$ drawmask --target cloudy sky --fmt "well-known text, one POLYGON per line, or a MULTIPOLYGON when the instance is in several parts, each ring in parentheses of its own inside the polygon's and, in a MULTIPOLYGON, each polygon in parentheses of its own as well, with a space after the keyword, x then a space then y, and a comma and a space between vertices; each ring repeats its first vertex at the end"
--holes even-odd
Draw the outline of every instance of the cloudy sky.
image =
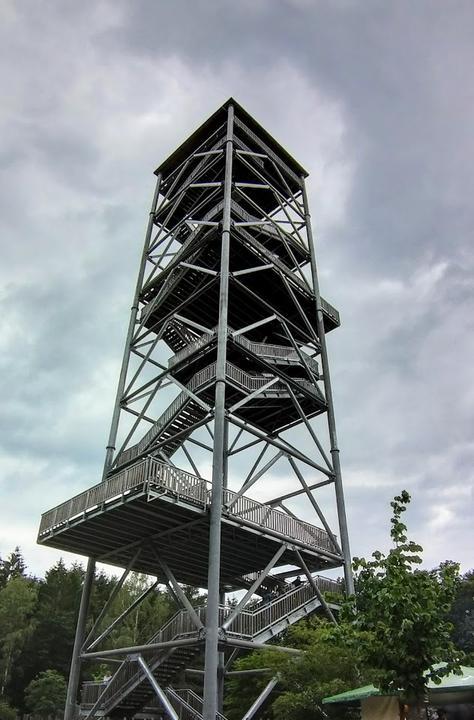
POLYGON ((329 338, 337 417, 353 555, 388 547, 389 500, 404 487, 414 495, 408 519, 413 536, 424 545, 427 567, 448 559, 461 561, 464 571, 473 567, 474 265, 473 243, 474 5, 470 0, 237 0, 49 0, 1 0, 0 209, 0 382, 2 386, 0 412, 0 555, 20 543, 31 571, 41 574, 59 554, 34 545, 40 513, 99 480, 126 325, 153 184, 152 171, 164 157, 231 94, 309 169, 309 195, 317 234, 322 293, 341 311, 342 327, 329 338))

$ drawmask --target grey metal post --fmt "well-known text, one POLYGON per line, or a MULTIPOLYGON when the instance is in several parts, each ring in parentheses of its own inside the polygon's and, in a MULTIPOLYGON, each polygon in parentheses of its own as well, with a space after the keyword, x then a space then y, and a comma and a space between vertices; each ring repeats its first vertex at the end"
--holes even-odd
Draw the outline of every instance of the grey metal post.
POLYGON ((267 685, 263 690, 243 717, 242 720, 251 720, 262 705, 269 696, 277 684, 278 680, 275 676, 267 685))
MULTIPOLYGON (((219 714, 223 714, 224 702, 224 689, 226 672, 225 671, 225 654, 223 650, 221 650, 218 655, 218 698, 217 705, 219 714)), ((229 427, 229 422, 227 417, 224 422, 224 457, 223 480, 223 487, 225 490, 228 486, 228 449, 229 427)), ((221 589, 219 600, 220 605, 225 607, 226 596, 225 592, 221 589)))
POLYGON ((77 694, 80 678, 81 654, 82 644, 84 640, 88 607, 90 598, 91 590, 95 572, 95 559, 89 558, 85 574, 79 610, 69 676, 64 716, 64 720, 71 720, 75 717, 77 694))
POLYGON ((146 663, 141 655, 138 655, 137 659, 139 664, 144 672, 152 687, 163 706, 167 715, 172 720, 179 720, 178 716, 161 687, 158 683, 147 663, 146 663))
MULTIPOLYGON (((112 463, 116 440, 120 413, 120 402, 124 388, 128 369, 130 354, 130 344, 135 326, 138 310, 138 301, 145 270, 147 254, 153 228, 153 222, 156 209, 161 181, 161 175, 158 175, 151 207, 133 302, 132 306, 119 379, 104 463, 102 479, 104 479, 112 463)), ((80 677, 81 651, 85 635, 86 622, 91 590, 95 572, 95 562, 94 558, 88 558, 77 624, 69 677, 64 720, 71 720, 74 716, 79 681, 80 677)))
POLYGON ((218 707, 218 663, 220 578, 222 495, 225 466, 225 408, 227 332, 231 211, 232 171, 234 109, 231 104, 228 109, 226 144, 221 256, 218 335, 216 370, 215 412, 212 480, 212 499, 210 511, 208 587, 205 650, 205 670, 203 708, 203 720, 215 720, 218 707))
POLYGON ((107 443, 103 477, 104 477, 112 464, 118 428, 120 413, 120 403, 124 388, 128 370, 130 355, 130 345, 135 327, 137 317, 139 297, 142 285, 146 265, 147 255, 153 229, 154 215, 155 215, 161 181, 161 175, 158 174, 152 202, 139 269, 134 297, 132 304, 119 379, 112 418, 109 436, 107 443))
POLYGON ((346 592, 350 595, 354 595, 354 586, 349 539, 342 482, 342 477, 338 444, 331 382, 322 308, 315 254, 315 245, 312 230, 311 218, 304 179, 301 177, 306 228, 311 261, 311 269, 313 284, 313 288, 316 300, 316 315, 317 331, 321 347, 321 358, 323 373, 323 380, 327 404, 327 414, 332 463, 334 469, 335 491, 342 550, 344 557, 344 569, 346 592))
MULTIPOLYGON (((217 681, 218 685, 217 702, 217 708, 219 713, 223 714, 224 700, 225 669, 225 654, 222 649, 218 654, 218 660, 217 681)), ((225 606, 225 592, 221 592, 219 600, 221 606, 225 606)))
POLYGON ((309 582, 316 594, 319 600, 327 615, 332 622, 337 625, 338 624, 335 617, 325 599, 316 582, 310 572, 300 552, 297 549, 295 552, 297 556, 299 562, 309 582))

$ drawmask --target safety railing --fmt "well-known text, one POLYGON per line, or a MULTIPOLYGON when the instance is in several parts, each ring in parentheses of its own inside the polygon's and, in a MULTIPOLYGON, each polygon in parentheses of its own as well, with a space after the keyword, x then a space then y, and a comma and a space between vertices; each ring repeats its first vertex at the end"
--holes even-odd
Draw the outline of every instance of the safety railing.
MULTIPOLYGON (((121 466, 142 455, 165 427, 171 423, 184 407, 188 403, 194 399, 187 391, 182 391, 155 423, 144 435, 139 442, 122 451, 117 458, 116 466, 121 466)), ((272 378, 264 375, 252 375, 230 363, 226 363, 226 376, 245 391, 253 392, 265 386, 272 378)), ((189 391, 194 393, 215 379, 216 375, 216 363, 214 362, 197 372, 186 385, 189 391)), ((293 378, 294 382, 314 397, 323 405, 325 404, 324 398, 318 387, 304 378, 293 378)), ((288 392, 286 385, 279 381, 265 389, 265 394, 277 394, 288 392)))
MULTIPOLYGON (((150 456, 132 465, 103 482, 44 513, 41 519, 39 534, 39 539, 80 516, 147 484, 169 491, 172 495, 203 509, 211 503, 211 483, 192 474, 159 461, 150 456)), ((237 519, 244 525, 249 525, 296 541, 313 548, 334 551, 329 535, 322 529, 288 515, 274 508, 228 489, 223 489, 224 512, 233 519, 237 519)))
POLYGON ((235 518, 239 518, 243 523, 257 526, 274 532, 281 536, 290 537, 306 545, 334 552, 329 536, 324 530, 275 509, 268 505, 260 503, 244 495, 238 496, 236 492, 226 489, 223 492, 223 500, 224 508, 228 508, 228 513, 235 518))
POLYGON ((96 702, 104 690, 108 686, 109 680, 104 680, 102 681, 87 681, 83 682, 81 689, 81 706, 91 706, 96 703, 96 702))
POLYGON ((195 504, 204 509, 208 501, 207 494, 207 482, 203 479, 150 457, 147 457, 82 493, 48 511, 42 515, 39 532, 39 538, 46 534, 83 514, 103 505, 140 487, 146 483, 156 485, 166 489, 175 495, 195 504))
MULTIPOLYGON (((254 639, 266 630, 275 625, 315 599, 315 591, 309 582, 305 582, 283 594, 272 596, 269 600, 261 602, 250 609, 246 609, 236 617, 226 632, 244 639, 254 639)), ((331 591, 341 593, 341 586, 337 583, 326 578, 314 578, 321 592, 331 591)), ((229 608, 220 608, 223 615, 230 615, 229 608)))
POLYGON ((111 499, 135 488, 147 480, 148 466, 146 462, 140 462, 132 467, 126 469, 122 473, 96 485, 84 492, 59 505, 43 514, 40 525, 39 536, 72 519, 84 512, 98 506, 111 499))
MULTIPOLYGON (((199 720, 202 718, 203 706, 203 699, 193 691, 187 688, 179 689, 168 687, 165 691, 171 703, 180 714, 180 720, 199 720)), ((218 711, 216 714, 216 720, 226 720, 225 716, 218 711)))
MULTIPOLYGON (((279 360, 298 364, 302 364, 301 358, 297 351, 291 346, 286 346, 255 342, 249 340, 242 335, 238 335, 233 338, 235 342, 239 344, 258 356, 266 358, 270 360, 279 360)), ((193 339, 187 347, 179 351, 169 359, 168 366, 172 367, 207 345, 216 337, 216 329, 213 329, 212 333, 205 333, 198 339, 193 339)), ((300 350, 300 353, 304 360, 317 376, 319 372, 318 363, 306 353, 300 350)), ((229 327, 229 335, 233 332, 229 327)))
MULTIPOLYGON (((283 346, 271 344, 252 342, 242 335, 238 335, 233 338, 235 342, 241 345, 260 357, 264 357, 275 360, 281 360, 290 361, 301 364, 301 358, 294 348, 290 346, 283 346)), ((309 367, 317 374, 319 371, 317 362, 306 353, 300 350, 301 355, 309 367)))
POLYGON ((172 367, 174 366, 211 342, 216 335, 215 331, 211 333, 204 333, 199 339, 195 340, 185 348, 182 349, 169 359, 168 363, 168 367, 172 367))
MULTIPOLYGON (((196 635, 197 628, 188 611, 183 609, 178 611, 163 625, 161 629, 148 640, 148 644, 165 642, 196 635)), ((142 676, 142 671, 133 663, 125 660, 111 679, 104 697, 105 706, 111 708, 121 695, 126 695, 131 686, 135 685, 142 676)), ((147 661, 150 667, 154 667, 164 652, 157 649, 156 653, 147 653, 147 661)), ((206 607, 197 607, 196 612, 197 616, 205 623, 206 607)), ((88 690, 89 695, 93 692, 92 688, 88 690)))
MULTIPOLYGON (((244 609, 233 621, 227 631, 229 635, 243 639, 255 639, 265 631, 286 619, 291 620, 291 614, 302 608, 316 598, 314 590, 308 581, 296 587, 292 587, 286 592, 258 603, 249 609, 244 609)), ((81 698, 81 704, 89 706, 94 704, 107 686, 103 699, 105 708, 111 708, 121 697, 126 695, 143 677, 142 671, 133 662, 125 660, 108 682, 84 683, 81 698)), ((162 628, 149 639, 148 643, 160 643, 194 636, 197 637, 197 628, 188 611, 183 609, 178 611, 164 624, 162 628)), ((327 578, 318 577, 314 579, 321 592, 342 592, 341 584, 327 578)), ((233 610, 227 605, 219 605, 219 624, 224 623, 233 610)), ((151 668, 156 667, 163 651, 154 653, 147 653, 147 661, 151 668)), ((195 612, 202 624, 206 625, 207 606, 195 607, 195 612)), ((178 693, 194 710, 200 711, 196 700, 178 693)))
MULTIPOLYGON (((182 391, 173 401, 152 427, 145 434, 139 442, 123 451, 117 458, 117 466, 122 465, 141 455, 159 434, 179 413, 183 409, 184 405, 191 401, 192 397, 186 392, 182 391)), ((212 380, 215 376, 215 362, 196 373, 186 386, 191 392, 194 392, 212 380)))

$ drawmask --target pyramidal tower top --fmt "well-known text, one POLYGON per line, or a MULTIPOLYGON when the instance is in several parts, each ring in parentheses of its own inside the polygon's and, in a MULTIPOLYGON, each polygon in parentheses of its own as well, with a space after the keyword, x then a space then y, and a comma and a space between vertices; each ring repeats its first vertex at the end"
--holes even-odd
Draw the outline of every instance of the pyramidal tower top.
MULTIPOLYGON (((316 261, 305 182, 307 171, 231 97, 155 170, 156 183, 134 295, 101 482, 42 515, 38 542, 89 557, 69 678, 66 720, 76 715, 133 717, 137 713, 175 718, 187 708, 206 720, 222 718, 225 683, 235 655, 277 640, 287 626, 320 609, 333 618, 333 609, 323 597, 326 590, 340 590, 340 585, 317 574, 322 570, 343 567, 346 592, 353 593, 349 546, 326 339, 326 334, 339 326, 339 313, 320 296, 316 261), (87 612, 96 560, 125 568, 118 589, 132 569, 147 574, 168 588, 180 610, 152 636, 134 647, 102 648, 121 618, 101 628, 108 606, 90 629, 87 612), (103 683, 86 683, 76 708, 81 662, 99 659, 123 660, 103 683), (203 697, 172 687, 203 654, 203 697), (193 607, 183 590, 182 583, 206 589, 201 608, 193 607), (237 604, 228 604, 226 594, 237 592, 237 604)), ((276 684, 274 678, 244 717, 251 719, 276 684)))

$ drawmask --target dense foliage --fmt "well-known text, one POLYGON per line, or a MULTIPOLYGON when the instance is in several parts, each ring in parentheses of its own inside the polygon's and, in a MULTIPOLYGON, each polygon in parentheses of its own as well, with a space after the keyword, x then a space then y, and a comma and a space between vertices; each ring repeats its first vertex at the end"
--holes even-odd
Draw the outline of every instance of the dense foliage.
POLYGON ((366 633, 370 640, 362 646, 362 658, 365 665, 376 668, 376 684, 383 691, 392 692, 400 690, 407 699, 423 699, 428 679, 439 683, 443 675, 458 671, 462 654, 452 640, 453 628, 449 616, 458 592, 459 580, 459 565, 448 561, 429 571, 420 569, 422 547, 407 538, 407 526, 400 520, 410 501, 409 495, 405 490, 391 502, 393 512, 390 535, 394 545, 387 555, 377 551, 373 553, 371 560, 356 558, 354 564, 357 594, 356 599, 357 609, 350 618, 355 628, 366 633))
POLYGON ((31 681, 25 690, 25 697, 27 708, 33 713, 43 718, 60 715, 64 708, 67 690, 67 684, 63 676, 55 670, 49 670, 39 673, 36 679, 31 681))
MULTIPOLYGON (((337 627, 321 618, 304 621, 288 630, 283 643, 301 651, 298 655, 268 650, 243 656, 234 663, 233 671, 266 667, 269 671, 256 675, 233 676, 227 682, 227 704, 225 711, 231 720, 240 718, 272 676, 278 676, 279 683, 261 717, 277 720, 320 720, 323 716, 321 698, 372 681, 383 689, 401 688, 407 696, 423 696, 427 669, 435 680, 444 671, 432 666, 438 662, 446 663, 444 673, 455 668, 465 652, 465 663, 474 665, 474 571, 459 577, 457 565, 448 561, 431 571, 419 570, 421 547, 407 538, 407 528, 400 519, 410 499, 404 491, 394 499, 391 532, 393 547, 387 555, 376 550, 370 560, 355 559, 357 602, 348 603, 340 613, 337 627)), ((16 548, 6 559, 0 559, 0 720, 12 720, 17 714, 32 710, 36 715, 60 715, 69 668, 84 571, 78 563, 68 567, 61 560, 51 567, 42 579, 29 576, 20 550, 16 548)), ((104 642, 103 647, 134 645, 146 641, 177 609, 169 594, 156 589, 116 627, 104 642)), ((117 595, 101 625, 103 629, 139 596, 151 582, 148 577, 132 574, 117 595)), ((99 571, 94 584, 89 617, 89 630, 115 585, 116 579, 99 571)), ((85 666, 83 679, 99 679, 113 671, 111 666, 97 664, 85 666)), ((184 587, 193 605, 203 601, 195 588, 184 587)), ((334 718, 343 711, 334 706, 330 712, 334 718)))
MULTIPOLYGON (((469 651, 473 644, 474 586, 474 572, 459 578, 457 563, 447 562, 430 571, 420 569, 422 547, 407 538, 407 529, 401 518, 411 499, 405 490, 392 501, 391 539, 394 545, 387 555, 375 550, 370 560, 355 558, 356 597, 343 604, 336 627, 328 622, 311 620, 289 629, 284 644, 293 645, 303 651, 299 657, 284 655, 277 652, 254 653, 237 662, 238 669, 268 667, 269 675, 237 676, 232 681, 227 710, 232 720, 239 717, 239 706, 251 704, 273 674, 279 677, 277 696, 273 703, 265 709, 263 717, 278 720, 321 720, 326 716, 320 702, 322 698, 371 682, 388 693, 400 694, 416 706, 424 699, 427 679, 437 682, 443 675, 458 669, 464 650, 469 651)), ((351 717, 351 707, 334 705, 324 709, 333 717, 351 717)))
MULTIPOLYGON (((277 676, 279 680, 273 703, 264 710, 263 718, 273 718, 277 720, 321 720, 326 717, 320 702, 325 697, 372 680, 373 674, 368 668, 361 669, 359 654, 349 643, 341 642, 340 631, 324 619, 313 618, 289 628, 285 637, 285 645, 302 651, 297 655, 284 653, 274 650, 266 650, 252 653, 236 662, 235 669, 268 668, 268 673, 254 676, 237 676, 229 682, 229 690, 225 714, 232 720, 239 720, 242 715, 242 707, 248 707, 273 676, 277 676)), ((351 637, 362 643, 364 639, 361 634, 351 633, 351 637)), ((332 717, 337 717, 340 708, 336 707, 332 717)), ((346 708, 342 708, 344 717, 348 717, 346 708)))
MULTIPOLYGON (((67 567, 61 559, 47 571, 43 579, 28 576, 25 563, 18 548, 5 559, 0 559, 0 720, 10 720, 13 707, 22 713, 28 710, 26 688, 37 688, 32 682, 41 679, 40 689, 51 676, 44 674, 54 672, 65 680, 68 676, 84 573, 83 567, 77 563, 67 567)), ((176 605, 167 592, 156 590, 148 595, 146 599, 116 627, 101 646, 108 647, 146 642, 152 635, 176 610, 176 605)), ((141 575, 132 574, 117 595, 109 611, 99 626, 104 628, 136 599, 152 581, 141 575)), ((89 615, 89 629, 93 624, 115 585, 117 579, 98 571, 94 584, 89 615)), ((111 666, 86 665, 83 679, 99 679, 110 672, 111 666)), ((198 593, 194 588, 184 588, 192 602, 197 602, 198 593)))

